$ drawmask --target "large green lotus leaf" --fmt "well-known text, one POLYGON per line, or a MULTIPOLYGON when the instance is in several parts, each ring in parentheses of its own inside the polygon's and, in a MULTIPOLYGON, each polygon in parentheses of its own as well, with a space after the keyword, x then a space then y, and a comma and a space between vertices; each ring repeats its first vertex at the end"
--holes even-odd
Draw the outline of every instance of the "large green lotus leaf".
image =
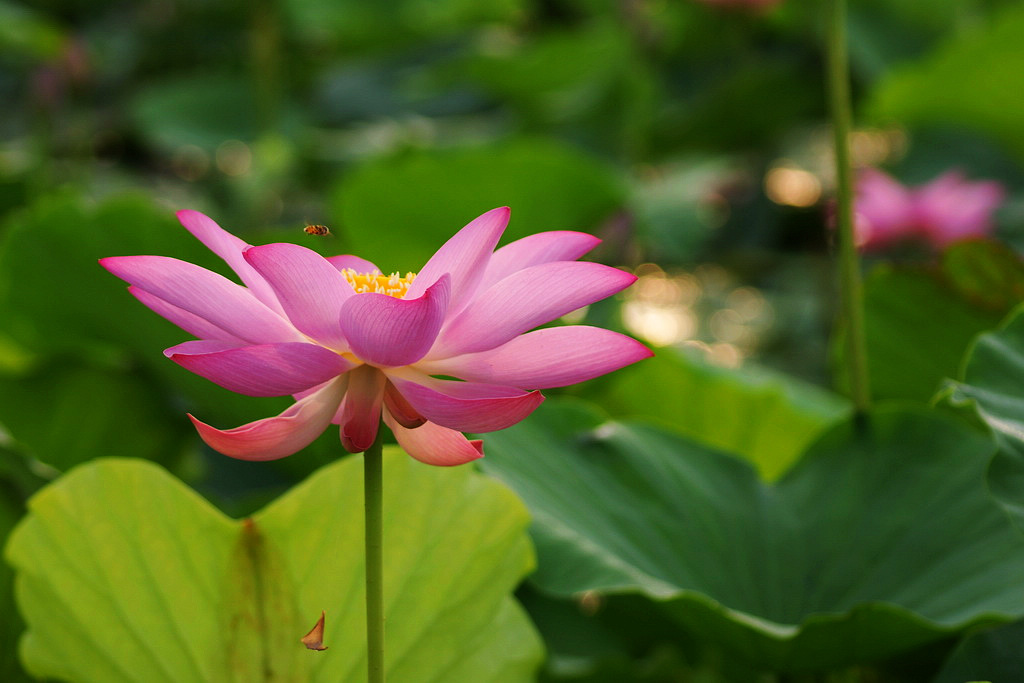
POLYGON ((905 124, 940 124, 967 125, 989 133, 1020 154, 1024 154, 1024 139, 1020 135, 1019 123, 1024 114, 1024 100, 1016 88, 1006 86, 1024 70, 1024 51, 1019 49, 1024 36, 1024 8, 1017 5, 1008 7, 982 28, 961 33, 923 60, 892 71, 879 85, 868 107, 869 115, 877 120, 898 120, 905 124))
MULTIPOLYGON (((874 270, 865 281, 865 327, 872 395, 878 398, 929 400, 940 387, 945 378, 956 376, 964 352, 975 335, 996 325, 1006 311, 987 309, 968 299, 949 279, 937 272, 899 270, 884 266, 874 270)), ((840 357, 845 352, 840 346, 840 357)))
POLYGON ((1024 309, 1018 308, 1001 329, 980 335, 975 341, 966 357, 962 374, 962 382, 952 385, 950 396, 954 403, 972 401, 980 418, 987 423, 996 435, 1000 444, 999 453, 993 461, 989 474, 989 483, 993 493, 1011 514, 1021 529, 1024 530, 1024 309))
POLYGON ((488 437, 485 470, 516 489, 532 511, 540 566, 532 580, 541 590, 564 596, 587 590, 642 593, 658 600, 694 633, 765 668, 779 670, 827 668, 881 659, 982 623, 1007 622, 1023 614, 1024 541, 988 494, 983 477, 992 452, 991 440, 946 416, 923 411, 880 411, 859 425, 844 423, 827 432, 785 476, 772 486, 761 483, 750 464, 657 428, 637 423, 609 423, 584 405, 550 403, 522 424, 488 437))
POLYGON ((822 431, 849 412, 848 403, 835 395, 791 378, 764 370, 734 370, 713 366, 673 349, 659 349, 656 355, 626 372, 614 374, 601 398, 603 404, 614 418, 648 418, 704 443, 740 455, 754 463, 763 477, 771 481, 781 475, 822 431), (671 400, 671 396, 687 396, 684 404, 671 400))
MULTIPOLYGON (((5 552, 17 574, 15 596, 29 627, 21 643, 22 660, 33 675, 78 681, 213 681, 360 681, 365 665, 362 538, 362 459, 349 457, 321 470, 251 518, 240 521, 229 519, 153 463, 131 459, 102 459, 76 468, 30 500, 30 515, 14 530, 5 552), (299 641, 323 611, 327 613, 325 652, 307 651, 299 641)), ((428 468, 395 451, 385 453, 385 598, 388 675, 395 681, 527 681, 540 660, 540 645, 531 625, 508 594, 533 563, 523 506, 506 488, 467 469, 428 468)))
POLYGON ((545 230, 573 230, 592 231, 622 203, 624 190, 614 172, 599 162, 571 148, 540 140, 518 140, 498 145, 466 149, 421 151, 368 163, 344 177, 336 192, 333 207, 342 250, 373 260, 384 272, 418 270, 435 250, 472 219, 490 209, 506 205, 512 208, 512 218, 503 242, 545 230))

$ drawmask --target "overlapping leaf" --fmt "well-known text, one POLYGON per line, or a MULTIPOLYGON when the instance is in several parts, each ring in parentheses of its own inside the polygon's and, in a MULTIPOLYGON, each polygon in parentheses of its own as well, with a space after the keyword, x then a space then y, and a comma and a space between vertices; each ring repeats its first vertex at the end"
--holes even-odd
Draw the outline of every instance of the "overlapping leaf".
POLYGON ((551 404, 517 427, 489 436, 485 470, 506 482, 522 496, 534 514, 540 568, 532 579, 540 589, 564 596, 587 590, 639 592, 657 599, 693 632, 764 667, 777 670, 828 668, 879 659, 981 623, 1009 621, 1024 614, 1024 596, 1017 585, 1024 570, 1024 542, 984 488, 984 474, 993 448, 990 440, 955 421, 922 411, 881 411, 860 425, 844 424, 832 429, 775 485, 763 485, 748 464, 653 427, 630 423, 602 423, 601 416, 576 404, 551 404))
MULTIPOLYGON (((156 466, 140 460, 104 459, 77 468, 31 500, 29 517, 14 531, 5 554, 17 572, 17 599, 29 627, 20 648, 27 668, 35 675, 75 681, 246 681, 358 681, 364 668, 361 460, 352 457, 325 468, 248 520, 230 520, 156 466), (306 651, 298 641, 323 611, 327 610, 326 652, 306 651)), ((523 507, 508 490, 465 469, 445 470, 425 467, 394 451, 385 455, 385 607, 388 633, 387 670, 393 681, 527 681, 540 658, 540 647, 534 630, 508 594, 532 563, 523 507)))
POLYGON ((1000 450, 990 469, 989 482, 992 491, 1011 514, 1020 528, 1024 531, 1024 310, 1018 309, 1002 328, 978 336, 966 358, 962 375, 963 382, 952 386, 950 396, 954 402, 973 401, 979 416, 995 433, 1000 443, 1000 450))

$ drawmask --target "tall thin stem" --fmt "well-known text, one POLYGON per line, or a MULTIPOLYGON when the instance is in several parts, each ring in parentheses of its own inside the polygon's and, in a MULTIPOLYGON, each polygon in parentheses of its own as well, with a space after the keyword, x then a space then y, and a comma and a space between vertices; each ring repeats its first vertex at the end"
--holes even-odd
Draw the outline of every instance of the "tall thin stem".
POLYGON ((377 438, 371 447, 364 452, 365 544, 366 574, 366 614, 368 669, 368 683, 383 683, 385 679, 384 672, 384 649, 383 574, 382 542, 383 538, 382 522, 383 506, 382 437, 380 429, 377 438))
POLYGON ((852 176, 849 146, 852 114, 851 106, 846 24, 846 0, 827 0, 829 15, 826 33, 827 49, 827 79, 834 140, 837 189, 836 224, 839 240, 840 278, 840 291, 846 336, 849 381, 856 411, 862 414, 870 408, 870 394, 864 325, 863 292, 858 255, 854 239, 852 176))

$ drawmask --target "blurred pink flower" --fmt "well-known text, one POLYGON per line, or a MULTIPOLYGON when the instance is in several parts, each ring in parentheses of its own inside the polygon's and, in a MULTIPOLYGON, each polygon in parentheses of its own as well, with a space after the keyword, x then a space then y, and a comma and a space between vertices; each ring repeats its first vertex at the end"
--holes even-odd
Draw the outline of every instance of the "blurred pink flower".
POLYGON ((949 171, 923 186, 907 188, 886 174, 875 169, 864 169, 858 178, 855 205, 856 235, 858 246, 870 250, 911 239, 921 239, 939 248, 944 248, 956 241, 987 236, 993 231, 992 213, 1004 201, 1005 191, 1001 184, 995 181, 970 182, 958 171, 949 171))
POLYGON ((457 465, 483 456, 481 441, 468 441, 460 432, 487 432, 505 428, 527 417, 544 399, 538 389, 564 386, 596 377, 652 355, 636 340, 607 330, 582 325, 529 330, 627 288, 635 276, 598 263, 574 261, 600 242, 589 234, 565 231, 534 234, 493 251, 509 220, 509 209, 499 208, 481 215, 452 237, 416 274, 386 276, 371 262, 349 255, 326 258, 307 248, 287 243, 250 246, 197 211, 179 211, 180 223, 235 270, 245 287, 196 265, 160 255, 101 258, 100 265, 130 284, 129 291, 148 307, 198 338, 166 349, 166 357, 230 390, 253 396, 293 395, 297 401, 280 415, 221 431, 190 416, 204 442, 225 455, 248 460, 269 460, 288 456, 307 446, 332 423, 340 425, 342 445, 351 452, 363 452, 374 442, 382 417, 400 444, 414 458, 433 465, 457 465))

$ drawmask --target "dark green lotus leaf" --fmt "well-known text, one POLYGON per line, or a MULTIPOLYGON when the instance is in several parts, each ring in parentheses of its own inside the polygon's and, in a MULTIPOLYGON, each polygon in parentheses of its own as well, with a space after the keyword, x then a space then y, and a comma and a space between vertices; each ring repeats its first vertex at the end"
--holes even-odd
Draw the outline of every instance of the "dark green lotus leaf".
POLYGON ((978 624, 1008 622, 1024 614, 1024 592, 1019 590, 1019 577, 1024 574, 1024 541, 986 491, 983 478, 993 449, 990 439, 947 417, 923 411, 880 411, 859 425, 844 423, 828 431, 775 485, 762 484, 749 464, 650 425, 608 422, 583 405, 552 402, 524 423, 488 437, 485 470, 514 488, 533 511, 540 568, 531 580, 542 590, 564 596, 587 590, 642 593, 656 599, 697 635, 770 670, 829 668, 884 658, 978 624))
POLYGON ((1024 309, 1018 309, 1000 329, 980 335, 975 341, 966 357, 962 374, 962 382, 950 385, 949 397, 954 403, 973 402, 978 415, 994 432, 1000 444, 999 453, 992 463, 989 474, 989 484, 993 493, 1009 512, 1020 528, 1024 531, 1024 309))
POLYGON ((1024 669, 1024 648, 1020 647, 1024 639, 1024 621, 1018 621, 1011 624, 971 634, 956 647, 932 683, 963 683, 969 681, 990 681, 994 683, 1010 683, 1019 680, 1024 669))
MULTIPOLYGON (((347 458, 325 468, 249 519, 230 520, 155 464, 133 459, 102 459, 74 469, 31 499, 29 516, 12 532, 5 556, 17 572, 15 597, 29 627, 20 644, 24 666, 35 676, 85 682, 166 682, 358 681, 365 669, 361 458, 347 458), (326 610, 325 652, 307 651, 299 641, 322 613, 326 610)), ((509 593, 533 564, 523 505, 507 489, 467 469, 429 468, 393 450, 385 455, 385 589, 389 678, 396 681, 529 681, 542 656, 536 633, 509 593)))

